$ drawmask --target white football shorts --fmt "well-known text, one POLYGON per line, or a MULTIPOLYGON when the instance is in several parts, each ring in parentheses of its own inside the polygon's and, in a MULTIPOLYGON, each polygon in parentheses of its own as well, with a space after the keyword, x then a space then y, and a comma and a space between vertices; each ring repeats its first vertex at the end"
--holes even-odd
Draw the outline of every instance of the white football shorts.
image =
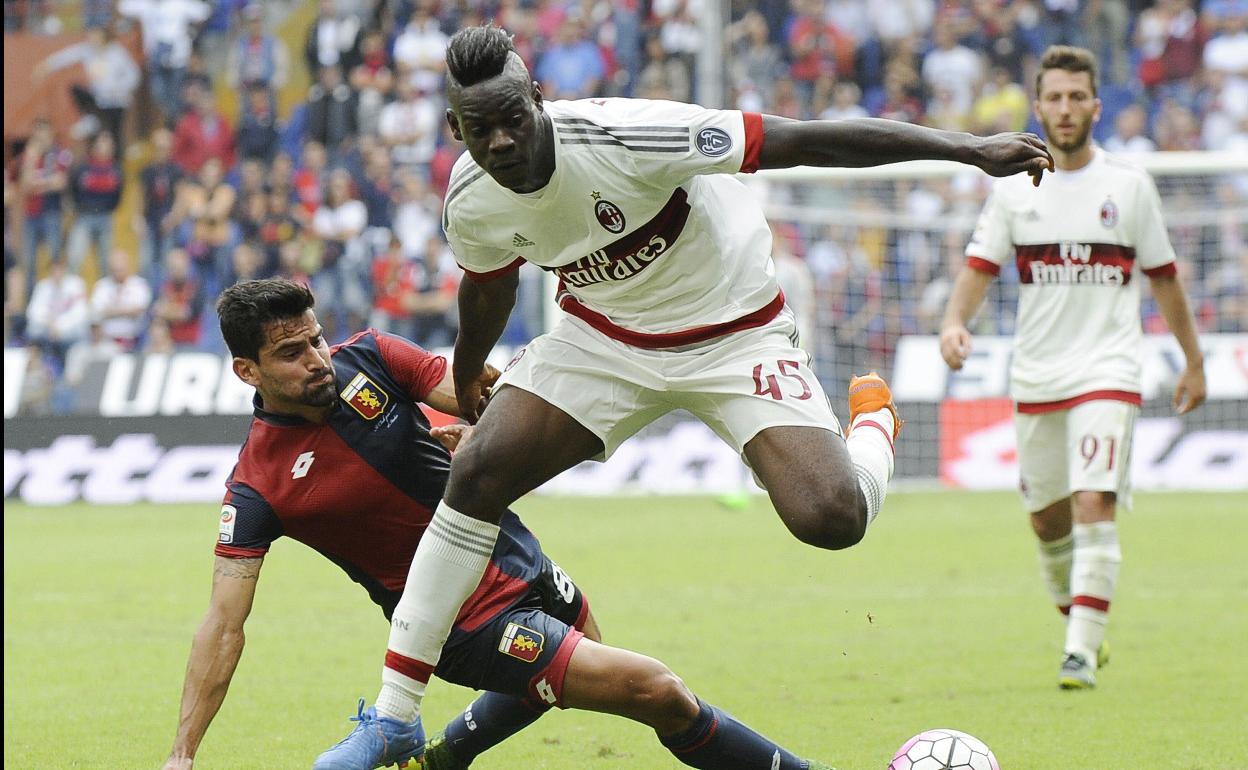
POLYGON ((820 427, 842 435, 841 427, 809 363, 809 355, 798 347, 794 315, 787 307, 767 325, 681 348, 640 349, 607 337, 573 316, 564 316, 551 331, 536 338, 509 363, 495 387, 514 386, 531 392, 570 415, 601 439, 605 452, 594 460, 605 460, 627 439, 664 414, 682 408, 695 415, 738 452, 763 429, 780 426, 820 427))
POLYGON ((1027 511, 1036 512, 1078 491, 1115 492, 1120 505, 1130 509, 1130 463, 1133 429, 1140 408, 1124 401, 1097 400, 1083 403, 1069 409, 1039 414, 1015 413, 1021 492, 1027 511))

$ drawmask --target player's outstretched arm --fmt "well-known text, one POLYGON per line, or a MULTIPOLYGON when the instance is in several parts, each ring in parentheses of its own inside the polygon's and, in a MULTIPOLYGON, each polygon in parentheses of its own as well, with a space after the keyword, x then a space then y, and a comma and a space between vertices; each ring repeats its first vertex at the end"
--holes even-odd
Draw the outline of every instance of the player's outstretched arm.
POLYGON ((948 366, 955 370, 960 370, 971 349, 971 335, 966 325, 982 303, 988 287, 994 277, 990 274, 964 266, 959 273, 947 304, 941 330, 940 341, 941 354, 948 366))
POLYGON ((230 681, 242 654, 244 643, 244 623, 251 609, 263 557, 234 559, 217 556, 215 560, 212 591, 209 610, 194 639, 186 671, 178 729, 174 744, 163 770, 191 770, 194 755, 207 729, 224 699, 230 681))
MULTIPOLYGON (((453 367, 448 367, 443 379, 428 393, 423 402, 436 410, 449 415, 457 417, 462 416, 458 402, 453 367)), ((487 363, 482 366, 476 379, 483 398, 488 402, 491 390, 501 373, 493 366, 487 363)), ((453 446, 447 448, 453 451, 453 446)))
POLYGON ((967 133, 938 130, 887 119, 867 118, 831 121, 819 120, 803 121, 768 115, 763 117, 764 135, 759 168, 785 168, 804 165, 823 167, 865 167, 921 159, 950 160, 977 166, 993 176, 1009 176, 1022 172, 1030 174, 1038 185, 1044 171, 1053 169, 1053 159, 1043 140, 1030 133, 1004 133, 983 138, 967 133))
POLYGON ((514 305, 519 281, 518 271, 513 271, 490 281, 479 282, 468 279, 462 281, 459 290, 460 329, 457 336, 452 367, 459 415, 474 425, 487 404, 489 389, 485 381, 485 359, 501 335, 514 305))
POLYGON ((1205 401, 1207 389, 1203 365, 1203 354, 1200 350, 1195 329, 1195 322, 1180 279, 1177 274, 1150 277, 1151 288, 1160 310, 1168 325, 1183 350, 1187 366, 1177 382, 1173 400, 1174 406, 1179 414, 1184 414, 1197 408, 1205 401))

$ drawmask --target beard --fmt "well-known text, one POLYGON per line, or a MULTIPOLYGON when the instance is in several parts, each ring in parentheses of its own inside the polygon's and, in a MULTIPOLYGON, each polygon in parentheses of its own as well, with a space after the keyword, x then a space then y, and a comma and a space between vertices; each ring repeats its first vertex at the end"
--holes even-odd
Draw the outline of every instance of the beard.
MULTIPOLYGON (((336 396, 336 382, 332 379, 326 384, 308 384, 303 387, 299 401, 307 406, 318 407, 324 407, 332 404, 336 396)), ((318 378, 324 376, 323 372, 318 378)))
POLYGON ((1047 121, 1043 121, 1043 125, 1048 141, 1057 149, 1066 153, 1073 153, 1087 145, 1092 128, 1093 123, 1090 116, 1080 124, 1076 124, 1074 133, 1068 141, 1058 141, 1056 127, 1047 121))

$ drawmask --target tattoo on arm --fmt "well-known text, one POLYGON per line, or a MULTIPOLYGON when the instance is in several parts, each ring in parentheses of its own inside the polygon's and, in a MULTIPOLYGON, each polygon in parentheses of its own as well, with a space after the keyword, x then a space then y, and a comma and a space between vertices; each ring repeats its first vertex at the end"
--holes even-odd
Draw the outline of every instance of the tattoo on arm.
POLYGON ((253 580, 257 579, 263 559, 259 558, 229 559, 231 558, 217 557, 214 569, 214 575, 227 578, 246 580, 253 580))

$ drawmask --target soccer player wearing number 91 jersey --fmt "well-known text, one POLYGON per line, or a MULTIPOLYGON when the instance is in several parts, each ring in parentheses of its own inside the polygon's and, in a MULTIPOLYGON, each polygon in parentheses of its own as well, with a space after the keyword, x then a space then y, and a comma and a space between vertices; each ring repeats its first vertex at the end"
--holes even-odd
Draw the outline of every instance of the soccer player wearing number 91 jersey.
POLYGON ((1054 45, 1043 56, 1034 106, 1057 166, 1053 176, 1037 189, 1009 178, 997 181, 966 250, 967 260, 948 303, 941 336, 941 353, 951 368, 960 369, 972 342, 965 324, 982 302, 987 286, 1013 251, 1021 285, 1011 376, 1023 500, 1036 535, 1043 572, 1053 599, 1068 620, 1059 684, 1065 690, 1094 688, 1096 668, 1108 659, 1105 631, 1121 560, 1115 517, 1117 503, 1130 506, 1129 462, 1133 428, 1141 400, 1140 272, 1149 279, 1153 294, 1185 354, 1187 364, 1173 399, 1180 414, 1198 407, 1206 395, 1202 358, 1164 224, 1157 190, 1147 172, 1105 153, 1089 141, 1091 128, 1100 116, 1095 60, 1090 51, 1054 45))

